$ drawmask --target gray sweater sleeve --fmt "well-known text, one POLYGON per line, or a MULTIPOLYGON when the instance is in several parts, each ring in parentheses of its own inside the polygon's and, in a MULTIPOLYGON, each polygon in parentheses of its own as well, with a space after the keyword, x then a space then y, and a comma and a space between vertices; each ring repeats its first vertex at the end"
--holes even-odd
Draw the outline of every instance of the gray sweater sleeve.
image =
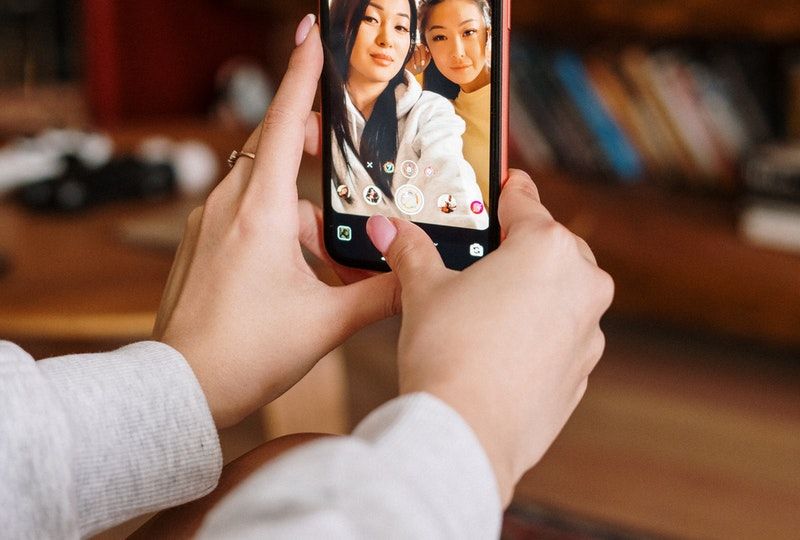
POLYGON ((396 399, 377 410, 361 423, 352 436, 323 440, 297 449, 256 473, 209 514, 200 535, 202 539, 221 538, 253 539, 260 538, 425 538, 482 539, 498 537, 501 523, 501 506, 493 470, 474 432, 458 414, 438 399, 426 394, 415 394, 396 399))
POLYGON ((110 353, 68 356, 35 362, 25 352, 8 342, 0 342, 0 526, 1 536, 12 538, 71 538, 90 535, 134 516, 186 502, 208 493, 215 486, 221 470, 222 459, 215 427, 199 384, 183 358, 170 347, 156 342, 135 344, 110 353))

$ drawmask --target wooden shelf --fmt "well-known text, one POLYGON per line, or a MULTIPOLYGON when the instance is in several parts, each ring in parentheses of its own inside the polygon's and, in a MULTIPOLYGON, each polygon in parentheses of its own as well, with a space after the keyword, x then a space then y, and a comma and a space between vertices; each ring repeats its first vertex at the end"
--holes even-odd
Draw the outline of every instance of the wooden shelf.
POLYGON ((536 178, 544 203, 558 219, 587 240, 594 250, 601 265, 615 278, 617 289, 613 311, 626 316, 661 321, 699 330, 710 330, 785 347, 800 348, 800 256, 757 248, 740 238, 736 230, 736 205, 728 201, 691 195, 671 194, 652 186, 642 185, 630 187, 575 181, 563 175, 543 175, 536 178))
POLYGON ((548 0, 533 2, 516 2, 513 7, 513 21, 524 28, 571 36, 581 35, 585 38, 602 37, 686 38, 721 39, 746 38, 775 41, 790 41, 800 39, 800 13, 796 3, 783 0, 745 0, 737 2, 723 2, 716 0, 665 0, 656 2, 636 0, 548 0))

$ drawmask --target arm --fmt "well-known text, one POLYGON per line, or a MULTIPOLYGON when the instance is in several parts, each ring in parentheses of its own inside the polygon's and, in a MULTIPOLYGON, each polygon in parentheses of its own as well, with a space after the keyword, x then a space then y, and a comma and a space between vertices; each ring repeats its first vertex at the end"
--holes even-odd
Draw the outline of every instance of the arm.
POLYGON ((0 512, 0 528, 11 537, 64 537, 86 536, 140 514, 172 506, 203 495, 215 487, 222 462, 216 431, 206 402, 191 369, 176 351, 160 343, 139 343, 111 353, 69 356, 36 362, 22 350, 9 343, 0 343, 0 512))
POLYGON ((86 535, 132 516, 201 497, 216 484, 221 464, 215 428, 233 425, 292 386, 321 358, 359 328, 396 312, 396 280, 390 275, 368 277, 363 273, 336 268, 344 281, 359 281, 343 287, 331 287, 318 280, 302 256, 301 243, 324 258, 318 210, 297 201, 296 179, 304 144, 312 153, 320 148, 317 117, 309 116, 322 63, 322 48, 313 18, 305 18, 298 31, 298 45, 285 78, 262 125, 243 148, 257 153, 256 160, 241 159, 209 197, 205 205, 192 213, 163 297, 154 333, 160 343, 139 344, 108 354, 71 356, 34 363, 31 357, 12 345, 2 345, 0 357, 0 537, 71 537, 86 535))
POLYGON ((297 538, 317 535, 323 530, 328 537, 349 537, 370 538, 385 537, 390 529, 395 537, 420 538, 492 538, 499 534, 501 510, 497 487, 490 463, 473 431, 450 407, 428 394, 412 394, 394 400, 374 412, 360 424, 351 437, 328 439, 304 446, 258 472, 212 512, 200 534, 201 538, 238 537, 297 538))

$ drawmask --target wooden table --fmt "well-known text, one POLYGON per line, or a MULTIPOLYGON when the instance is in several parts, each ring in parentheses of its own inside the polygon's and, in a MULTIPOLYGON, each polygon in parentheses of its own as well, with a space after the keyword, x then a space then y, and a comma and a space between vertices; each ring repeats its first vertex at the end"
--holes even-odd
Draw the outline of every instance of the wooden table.
POLYGON ((171 199, 163 202, 137 202, 112 205, 80 215, 33 214, 8 201, 0 203, 0 248, 9 255, 10 270, 0 278, 0 334, 3 338, 27 342, 104 342, 141 340, 150 336, 155 314, 173 259, 173 250, 136 246, 123 241, 121 227, 127 221, 172 211, 180 220, 190 206, 182 200, 171 199))

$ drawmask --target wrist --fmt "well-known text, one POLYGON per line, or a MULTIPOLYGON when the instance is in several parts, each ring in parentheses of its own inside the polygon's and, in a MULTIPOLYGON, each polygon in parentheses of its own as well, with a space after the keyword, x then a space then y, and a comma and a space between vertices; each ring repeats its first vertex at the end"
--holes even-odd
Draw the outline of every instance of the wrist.
POLYGON ((215 425, 218 430, 235 425, 240 419, 236 410, 231 408, 232 401, 224 398, 220 383, 220 374, 208 369, 206 362, 202 361, 201 355, 195 352, 189 347, 165 337, 161 341, 180 353, 192 371, 201 389, 215 425))

